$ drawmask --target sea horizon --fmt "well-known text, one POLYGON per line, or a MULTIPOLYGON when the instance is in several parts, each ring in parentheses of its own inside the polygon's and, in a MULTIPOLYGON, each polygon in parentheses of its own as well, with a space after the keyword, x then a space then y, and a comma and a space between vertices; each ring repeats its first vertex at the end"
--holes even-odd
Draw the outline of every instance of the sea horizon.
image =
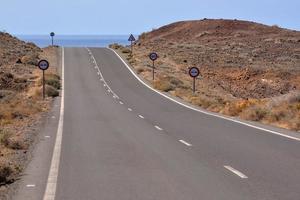
MULTIPOLYGON (((128 40, 129 35, 113 35, 115 34, 109 35, 93 35, 95 34, 87 35, 79 35, 73 34, 71 35, 58 35, 54 36, 54 45, 56 45, 66 47, 106 47, 111 44, 116 43, 123 45, 129 45, 130 43, 128 40)), ((41 48, 46 47, 52 44, 52 41, 50 36, 49 35, 37 34, 16 34, 14 36, 26 42, 32 42, 41 48)))

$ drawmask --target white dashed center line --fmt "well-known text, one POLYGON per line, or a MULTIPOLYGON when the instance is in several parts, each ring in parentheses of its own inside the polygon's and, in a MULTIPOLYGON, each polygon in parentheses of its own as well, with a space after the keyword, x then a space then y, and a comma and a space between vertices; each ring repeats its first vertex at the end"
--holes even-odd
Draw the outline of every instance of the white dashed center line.
POLYGON ((178 141, 186 145, 187 146, 191 146, 193 145, 183 140, 180 140, 178 141))
POLYGON ((156 125, 155 128, 161 131, 163 130, 163 129, 156 125))
POLYGON ((144 119, 144 116, 140 115, 137 115, 141 118, 144 119))
POLYGON ((225 168, 233 173, 243 179, 247 179, 248 177, 246 175, 239 171, 230 166, 224 166, 224 168, 225 168))
POLYGON ((118 102, 122 105, 124 104, 122 101, 118 102))
POLYGON ((35 187, 35 185, 33 184, 29 184, 25 186, 29 188, 35 187))
POLYGON ((131 108, 127 108, 129 109, 127 110, 131 112, 133 110, 131 108))

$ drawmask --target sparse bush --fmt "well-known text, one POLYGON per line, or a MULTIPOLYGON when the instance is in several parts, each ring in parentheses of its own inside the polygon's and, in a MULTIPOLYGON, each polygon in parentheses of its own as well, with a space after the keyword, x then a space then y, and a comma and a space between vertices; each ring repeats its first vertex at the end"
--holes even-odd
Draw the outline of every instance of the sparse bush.
POLYGON ((6 163, 2 163, 1 161, 0 166, 0 185, 3 184, 7 183, 10 175, 14 172, 13 171, 10 166, 9 167, 6 163))
POLYGON ((183 81, 180 80, 174 77, 171 77, 169 81, 170 81, 171 84, 177 87, 181 87, 179 86, 183 85, 183 81))
POLYGON ((12 135, 8 132, 4 130, 0 130, 0 143, 6 147, 9 145, 9 139, 11 136, 12 135))
POLYGON ((54 87, 47 85, 46 86, 46 95, 50 97, 55 97, 59 96, 59 91, 54 88, 54 87))
POLYGON ((154 88, 155 88, 162 91, 167 92, 168 92, 174 89, 174 88, 170 82, 165 80, 156 80, 154 83, 154 88))
POLYGON ((51 86, 58 90, 61 88, 60 79, 60 77, 58 75, 54 74, 47 74, 45 80, 45 82, 46 84, 51 86))
POLYGON ((252 106, 245 110, 241 113, 241 117, 244 119, 254 121, 259 121, 263 119, 268 113, 265 109, 254 106, 252 106))
POLYGON ((212 102, 207 99, 203 98, 196 96, 198 97, 192 97, 190 98, 190 102, 195 105, 205 108, 207 108, 212 105, 212 102))
POLYGON ((127 48, 124 48, 122 51, 122 53, 127 54, 131 53, 131 50, 127 48))
POLYGON ((12 137, 12 136, 8 131, 0 130, 0 143, 4 146, 8 148, 16 150, 23 149, 24 149, 25 146, 22 141, 18 140, 17 139, 12 137))
POLYGON ((110 43, 109 48, 116 49, 116 50, 121 48, 123 46, 116 43, 113 44, 111 44, 110 43))
POLYGON ((39 60, 39 57, 37 53, 32 53, 28 54, 22 57, 21 60, 22 63, 32 65, 37 65, 39 60))
POLYGON ((144 72, 144 68, 140 67, 136 69, 138 75, 139 74, 143 72, 144 72))
POLYGON ((24 142, 16 138, 11 137, 10 139, 9 137, 8 144, 6 147, 14 150, 18 150, 25 149, 25 145, 24 142))

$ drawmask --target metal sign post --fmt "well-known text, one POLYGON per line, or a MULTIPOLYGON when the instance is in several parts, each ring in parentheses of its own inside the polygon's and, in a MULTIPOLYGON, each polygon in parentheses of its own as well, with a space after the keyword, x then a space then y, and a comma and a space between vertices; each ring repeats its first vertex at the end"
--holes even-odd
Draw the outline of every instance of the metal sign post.
POLYGON ((45 69, 46 71, 49 67, 49 62, 46 60, 40 60, 38 64, 38 67, 42 70, 43 74, 42 82, 43 88, 43 99, 45 99, 45 69))
POLYGON ((191 67, 189 70, 189 74, 193 79, 193 93, 195 93, 196 87, 196 82, 195 84, 196 80, 196 77, 198 77, 200 73, 200 70, 196 67, 191 67))
POLYGON ((52 32, 50 34, 52 41, 52 47, 54 44, 54 38, 55 34, 56 33, 52 32))
POLYGON ((131 34, 128 40, 129 41, 131 42, 131 56, 133 53, 133 42, 136 41, 135 36, 134 38, 133 34, 131 34))
POLYGON ((158 57, 157 53, 153 52, 149 54, 149 58, 151 59, 153 63, 152 64, 152 80, 154 80, 155 68, 155 61, 158 57))

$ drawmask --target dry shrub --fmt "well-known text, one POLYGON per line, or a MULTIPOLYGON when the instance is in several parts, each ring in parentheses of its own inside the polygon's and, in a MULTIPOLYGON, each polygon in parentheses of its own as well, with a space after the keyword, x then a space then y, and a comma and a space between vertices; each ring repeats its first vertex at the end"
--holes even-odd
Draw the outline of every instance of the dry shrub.
POLYGON ((18 99, 16 96, 16 99, 12 100, 8 103, 2 104, 0 104, 0 111, 1 115, 0 120, 1 125, 7 124, 11 124, 14 120, 19 120, 27 117, 42 111, 42 107, 32 99, 25 99, 27 100, 18 99))
POLYGON ((111 44, 110 43, 109 48, 116 49, 116 50, 121 48, 123 46, 116 43, 113 44, 111 44))
POLYGON ((59 96, 59 91, 54 88, 54 87, 47 85, 46 84, 46 88, 45 91, 47 96, 50 97, 55 97, 59 96))
POLYGON ((175 77, 170 77, 169 80, 171 84, 177 87, 182 87, 184 83, 182 83, 184 82, 175 77))
POLYGON ((2 184, 6 184, 9 180, 10 175, 12 175, 13 171, 13 170, 8 164, 4 162, 0 162, 0 185, 2 184))
POLYGON ((267 114, 268 116, 268 111, 260 107, 254 106, 252 106, 248 108, 243 111, 240 115, 243 119, 254 121, 261 121, 267 114))
POLYGON ((240 100, 226 103, 224 109, 220 112, 223 114, 231 116, 237 116, 245 110, 249 108, 250 106, 263 104, 264 103, 256 99, 250 99, 246 100, 240 100))
POLYGON ((131 53, 131 50, 127 48, 123 48, 121 52, 125 54, 127 54, 131 53))
POLYGON ((0 130, 0 141, 1 145, 6 146, 9 144, 9 139, 11 136, 11 135, 8 131, 2 130, 0 130))
POLYGON ((60 77, 58 75, 54 74, 46 74, 45 78, 45 82, 46 84, 51 86, 58 90, 61 88, 60 79, 60 77))
POLYGON ((39 55, 36 53, 30 53, 26 55, 21 58, 21 62, 25 64, 33 65, 37 65, 39 60, 39 55))
POLYGON ((211 106, 212 104, 213 103, 209 100, 205 98, 202 98, 198 96, 192 96, 194 97, 190 97, 190 102, 195 105, 205 108, 207 108, 211 106))
POLYGON ((300 131, 300 116, 296 118, 297 119, 292 120, 290 124, 290 128, 291 130, 300 131))
POLYGON ((137 73, 138 74, 139 74, 143 72, 144 72, 144 68, 140 67, 139 67, 136 69, 137 73))
POLYGON ((155 81, 154 82, 154 88, 165 92, 168 92, 174 89, 174 88, 170 82, 166 80, 157 80, 155 81))
POLYGON ((180 88, 175 88, 174 93, 173 91, 173 95, 182 99, 186 101, 189 101, 190 103, 190 99, 192 98, 192 91, 186 89, 180 88))
POLYGON ((7 143, 6 147, 14 150, 18 150, 25 149, 27 148, 25 143, 24 142, 21 138, 14 137, 10 137, 8 140, 8 145, 7 143))

